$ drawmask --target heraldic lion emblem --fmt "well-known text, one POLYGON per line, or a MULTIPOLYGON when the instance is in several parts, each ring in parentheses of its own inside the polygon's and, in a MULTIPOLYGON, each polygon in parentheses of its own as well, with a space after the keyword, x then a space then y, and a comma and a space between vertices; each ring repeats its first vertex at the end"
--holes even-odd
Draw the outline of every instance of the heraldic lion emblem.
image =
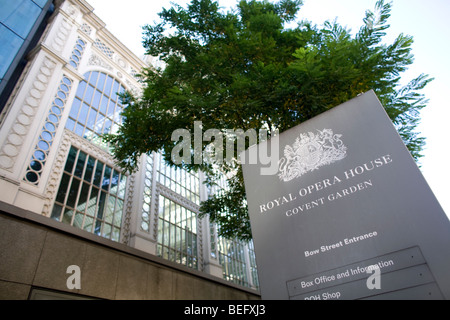
POLYGON ((312 132, 302 133, 296 140, 292 146, 287 145, 284 150, 284 157, 279 160, 279 171, 278 175, 280 179, 286 182, 299 177, 308 172, 316 170, 323 166, 328 165, 345 158, 347 154, 347 148, 341 140, 342 134, 334 134, 331 129, 324 129, 316 134, 312 132))

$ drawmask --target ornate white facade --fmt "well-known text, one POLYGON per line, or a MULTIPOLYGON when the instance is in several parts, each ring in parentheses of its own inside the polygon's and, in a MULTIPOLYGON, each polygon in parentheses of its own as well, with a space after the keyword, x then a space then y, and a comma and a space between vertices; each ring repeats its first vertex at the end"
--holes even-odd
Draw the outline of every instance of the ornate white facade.
POLYGON ((9 99, 0 118, 0 201, 19 207, 129 246, 249 287, 257 287, 256 265, 251 245, 218 239, 215 226, 206 219, 197 219, 200 202, 208 197, 207 191, 202 182, 202 175, 195 175, 165 167, 159 154, 143 155, 139 171, 129 176, 114 164, 114 160, 99 137, 102 133, 114 131, 120 123, 120 112, 123 108, 115 92, 126 90, 138 93, 141 87, 135 75, 148 65, 129 50, 105 28, 105 24, 93 12, 94 8, 83 0, 54 1, 56 9, 38 46, 30 53, 27 66, 9 99))

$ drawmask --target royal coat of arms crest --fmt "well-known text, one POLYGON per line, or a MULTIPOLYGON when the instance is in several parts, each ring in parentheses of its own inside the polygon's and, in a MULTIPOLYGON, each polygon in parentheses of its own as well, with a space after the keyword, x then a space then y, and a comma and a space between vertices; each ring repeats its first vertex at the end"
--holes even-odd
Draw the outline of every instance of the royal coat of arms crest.
POLYGON ((278 175, 280 179, 286 182, 299 177, 308 172, 316 170, 322 166, 331 164, 346 157, 347 148, 341 140, 342 134, 334 134, 331 129, 323 129, 322 131, 318 130, 316 134, 312 132, 302 133, 296 140, 292 146, 287 145, 284 150, 284 157, 279 160, 279 171, 278 175))

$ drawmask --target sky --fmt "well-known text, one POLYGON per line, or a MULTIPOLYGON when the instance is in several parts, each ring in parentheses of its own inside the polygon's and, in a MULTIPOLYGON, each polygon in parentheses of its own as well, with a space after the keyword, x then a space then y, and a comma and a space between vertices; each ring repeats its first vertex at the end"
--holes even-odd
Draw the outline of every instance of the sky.
MULTIPOLYGON (((450 60, 448 56, 450 49, 450 0, 393 0, 393 7, 389 21, 390 27, 384 40, 390 45, 400 33, 414 36, 414 43, 412 47, 415 58, 414 64, 402 75, 402 82, 406 83, 423 73, 429 75, 435 79, 422 91, 429 100, 427 107, 421 111, 421 123, 418 130, 427 142, 421 161, 421 171, 445 212, 450 217, 450 164, 445 157, 450 155, 450 141, 447 137, 446 130, 450 128, 447 122, 450 117, 450 101, 447 95, 450 91, 450 60)), ((106 23, 106 28, 114 34, 118 39, 138 56, 142 56, 144 52, 142 45, 142 26, 153 23, 159 19, 158 14, 164 8, 170 8, 174 2, 185 7, 191 1, 187 0, 86 0, 95 8, 94 13, 106 23)), ((303 0, 304 4, 297 16, 298 20, 308 20, 318 25, 322 25, 325 21, 337 19, 340 24, 348 27, 356 33, 362 25, 366 9, 373 10, 377 0, 303 0)), ((235 8, 239 0, 216 0, 225 10, 235 8)))

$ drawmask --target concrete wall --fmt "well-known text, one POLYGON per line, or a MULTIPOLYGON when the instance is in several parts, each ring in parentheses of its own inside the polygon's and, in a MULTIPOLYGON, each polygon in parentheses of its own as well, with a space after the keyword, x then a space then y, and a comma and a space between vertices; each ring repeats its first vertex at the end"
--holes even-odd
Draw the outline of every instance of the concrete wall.
POLYGON ((33 288, 48 289, 102 299, 123 300, 127 299, 140 300, 232 300, 261 299, 258 292, 231 284, 221 279, 181 266, 129 247, 110 241, 50 219, 0 202, 0 299, 28 299, 33 288), (81 289, 69 290, 66 283, 71 274, 67 274, 67 268, 72 265, 80 266, 81 273, 81 289))

